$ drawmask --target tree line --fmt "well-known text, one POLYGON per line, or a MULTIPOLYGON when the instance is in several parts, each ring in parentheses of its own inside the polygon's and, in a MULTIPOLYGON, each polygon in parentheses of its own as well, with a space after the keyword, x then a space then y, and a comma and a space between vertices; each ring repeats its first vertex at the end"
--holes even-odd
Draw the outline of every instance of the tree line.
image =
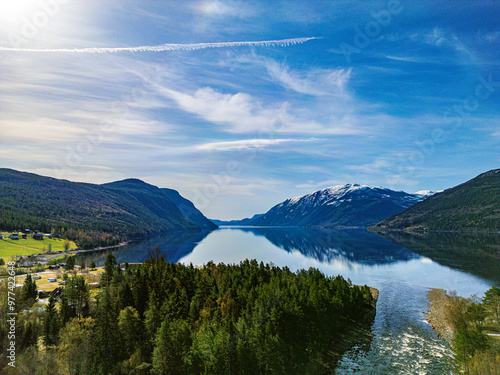
POLYGON ((460 298, 452 295, 446 307, 446 319, 454 333, 451 344, 454 352, 458 370, 469 375, 500 375, 500 332, 500 288, 494 286, 487 291, 482 299, 473 296, 468 299, 460 298))
MULTIPOLYGON (((339 356, 338 350, 340 337, 348 335, 351 327, 373 312, 373 299, 369 288, 356 286, 341 277, 327 277, 315 268, 293 272, 286 267, 281 268, 253 260, 246 260, 237 265, 215 264, 211 262, 201 267, 165 262, 160 251, 156 249, 142 265, 119 267, 113 255, 108 253, 99 291, 92 297, 82 277, 72 276, 65 287, 58 303, 52 297, 42 313, 21 314, 18 322, 21 338, 18 363, 22 368, 7 368, 3 350, 0 365, 6 374, 137 374, 314 374, 331 373, 339 356)), ((27 293, 25 308, 34 301, 33 294, 27 293)), ((26 277, 25 288, 32 290, 34 281, 26 277)), ((0 325, 1 339, 5 343, 6 326, 0 325)))

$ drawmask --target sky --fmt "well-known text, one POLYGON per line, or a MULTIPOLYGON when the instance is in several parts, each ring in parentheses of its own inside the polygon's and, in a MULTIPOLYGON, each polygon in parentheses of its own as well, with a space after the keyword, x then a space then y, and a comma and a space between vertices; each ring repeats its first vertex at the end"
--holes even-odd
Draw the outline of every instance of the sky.
POLYGON ((0 166, 73 181, 100 183, 136 177, 156 186, 173 188, 192 201, 208 217, 216 219, 237 219, 263 213, 282 200, 338 184, 357 183, 410 192, 447 189, 485 172, 500 167, 500 2, 488 0, 471 1, 370 1, 330 0, 326 1, 138 0, 0 0, 0 166))

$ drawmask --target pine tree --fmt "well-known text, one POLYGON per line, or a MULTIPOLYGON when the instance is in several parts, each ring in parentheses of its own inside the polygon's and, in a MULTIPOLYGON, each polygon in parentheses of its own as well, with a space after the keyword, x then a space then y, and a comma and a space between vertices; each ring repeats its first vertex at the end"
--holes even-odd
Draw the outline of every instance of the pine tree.
POLYGON ((37 287, 36 283, 32 278, 31 274, 28 274, 24 282, 22 290, 22 294, 24 301, 26 301, 29 305, 33 304, 36 299, 37 295, 37 287))
POLYGON ((44 344, 47 346, 56 345, 57 341, 57 336, 59 328, 59 320, 58 313, 55 306, 55 300, 52 296, 49 298, 49 302, 46 308, 46 314, 44 322, 44 344))

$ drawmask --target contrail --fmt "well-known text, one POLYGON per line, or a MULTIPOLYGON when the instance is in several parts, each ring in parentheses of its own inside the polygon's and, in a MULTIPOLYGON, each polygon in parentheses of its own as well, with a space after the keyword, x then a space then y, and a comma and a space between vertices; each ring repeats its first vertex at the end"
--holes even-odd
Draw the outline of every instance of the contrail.
POLYGON ((214 43, 179 44, 165 44, 153 46, 123 47, 109 48, 110 47, 98 48, 85 48, 63 49, 40 49, 4 47, 0 47, 0 51, 14 52, 51 53, 85 53, 90 54, 107 53, 130 52, 152 52, 175 51, 181 50, 190 51, 211 48, 237 47, 244 46, 285 47, 297 44, 301 44, 314 39, 320 39, 315 37, 309 37, 305 38, 298 38, 277 40, 259 41, 226 42, 214 43))

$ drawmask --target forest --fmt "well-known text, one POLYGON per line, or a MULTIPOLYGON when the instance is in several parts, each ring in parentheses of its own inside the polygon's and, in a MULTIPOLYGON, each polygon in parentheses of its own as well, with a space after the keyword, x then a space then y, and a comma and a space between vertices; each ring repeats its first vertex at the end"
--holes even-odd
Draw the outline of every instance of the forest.
POLYGON ((465 299, 453 295, 449 298, 445 308, 445 317, 453 332, 451 343, 457 366, 457 371, 470 375, 500 375, 500 339, 498 335, 500 331, 500 288, 494 286, 487 291, 482 299, 475 297, 465 299))
MULTIPOLYGON (((8 169, 0 168, 0 227, 6 231, 19 231, 29 228, 76 242, 83 250, 99 246, 111 246, 132 238, 140 238, 157 233, 186 230, 199 231, 200 227, 185 216, 167 194, 172 194, 171 190, 163 190, 135 179, 130 179, 102 185, 71 182, 8 169)), ((198 212, 198 216, 191 212, 196 219, 202 214, 198 212)), ((193 205, 191 211, 196 210, 193 205)))
MULTIPOLYGON (((160 249, 155 249, 143 264, 120 267, 111 253, 107 255, 100 288, 89 290, 82 277, 74 275, 70 277, 57 302, 52 296, 44 308, 33 307, 36 299, 36 283, 29 276, 18 293, 16 332, 16 367, 9 366, 5 348, 1 348, 0 365, 4 374, 80 374, 330 374, 342 353, 343 343, 355 327, 373 322, 375 304, 369 287, 356 286, 341 277, 328 277, 313 268, 293 272, 286 267, 281 268, 253 260, 246 260, 237 265, 215 264, 211 262, 201 267, 165 262, 160 249)), ((6 284, 0 285, 0 308, 2 316, 6 316, 8 306, 6 284)), ((0 324, 1 344, 6 344, 9 327, 4 319, 0 324)))

